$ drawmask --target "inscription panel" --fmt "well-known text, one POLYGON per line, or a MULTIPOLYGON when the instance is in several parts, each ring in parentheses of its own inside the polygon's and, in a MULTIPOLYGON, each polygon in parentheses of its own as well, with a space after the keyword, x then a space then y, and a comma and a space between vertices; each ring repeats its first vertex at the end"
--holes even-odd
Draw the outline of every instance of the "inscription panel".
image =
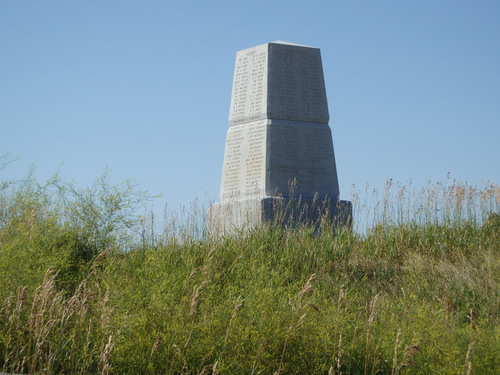
POLYGON ((315 48, 304 47, 275 43, 271 43, 269 50, 269 59, 268 118, 310 122, 328 123, 329 117, 320 50, 315 48))
POLYGON ((254 121, 266 118, 267 106, 267 87, 268 65, 268 44, 263 45, 244 50, 237 53, 233 82, 233 88, 231 100, 229 120, 231 126, 254 121))
POLYGON ((266 167, 266 148, 267 120, 255 122, 230 127, 227 134, 220 196, 222 201, 232 201, 239 199, 258 197, 265 197, 266 167))
POLYGON ((292 121, 272 120, 269 130, 269 150, 270 154, 269 171, 269 181, 267 195, 281 194, 288 197, 290 193, 290 181, 296 179, 296 189, 295 194, 305 197, 313 197, 317 192, 321 199, 327 195, 334 199, 338 199, 339 191, 332 139, 329 126, 325 124, 296 122, 292 121))

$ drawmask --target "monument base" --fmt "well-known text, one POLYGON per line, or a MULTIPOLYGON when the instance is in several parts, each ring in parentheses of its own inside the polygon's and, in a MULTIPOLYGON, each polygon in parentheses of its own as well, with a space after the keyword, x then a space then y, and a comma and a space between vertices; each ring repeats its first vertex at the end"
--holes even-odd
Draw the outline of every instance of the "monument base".
POLYGON ((290 228, 304 225, 318 228, 325 223, 334 229, 340 226, 352 227, 352 203, 348 201, 341 201, 321 200, 310 198, 263 197, 236 201, 228 203, 217 203, 212 205, 208 211, 209 229, 214 233, 233 233, 238 230, 245 231, 252 229, 264 223, 268 223, 286 228, 290 228))

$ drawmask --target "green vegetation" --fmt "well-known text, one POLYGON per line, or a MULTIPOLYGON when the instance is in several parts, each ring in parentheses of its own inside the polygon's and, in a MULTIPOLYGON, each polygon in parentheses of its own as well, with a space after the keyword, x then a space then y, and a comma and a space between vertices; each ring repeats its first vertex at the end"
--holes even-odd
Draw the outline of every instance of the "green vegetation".
MULTIPOLYGON (((133 214, 148 197, 129 184, 111 188, 103 177, 90 189, 80 190, 55 178, 42 186, 30 177, 20 183, 4 183, 0 188, 0 372, 40 374, 244 374, 492 374, 500 369, 500 190, 493 183, 479 190, 455 183, 448 187, 434 185, 411 201, 402 186, 392 200, 387 193, 381 198, 373 228, 362 234, 339 228, 335 236, 326 226, 319 234, 305 227, 287 231, 274 225, 218 238, 192 228, 190 219, 179 229, 152 230, 153 224, 133 214)), ((365 209, 354 196, 357 216, 365 209)))

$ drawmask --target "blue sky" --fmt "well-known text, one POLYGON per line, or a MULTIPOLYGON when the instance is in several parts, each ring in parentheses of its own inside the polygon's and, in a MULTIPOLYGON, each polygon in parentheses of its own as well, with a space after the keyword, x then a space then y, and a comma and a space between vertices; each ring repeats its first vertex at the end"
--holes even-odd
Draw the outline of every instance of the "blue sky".
POLYGON ((166 204, 173 209, 189 205, 196 198, 203 202, 218 201, 236 51, 276 40, 280 40, 321 48, 342 200, 351 198, 352 190, 364 191, 366 185, 381 189, 388 178, 417 187, 444 180, 450 171, 452 177, 478 186, 487 181, 500 183, 500 1, 262 1, 5 1, 0 1, 0 155, 9 153, 21 159, 0 174, 0 179, 24 177, 30 164, 36 163, 38 179, 45 180, 56 172, 82 186, 88 186, 109 167, 112 183, 132 178, 152 194, 163 194, 154 204, 157 211, 166 204))

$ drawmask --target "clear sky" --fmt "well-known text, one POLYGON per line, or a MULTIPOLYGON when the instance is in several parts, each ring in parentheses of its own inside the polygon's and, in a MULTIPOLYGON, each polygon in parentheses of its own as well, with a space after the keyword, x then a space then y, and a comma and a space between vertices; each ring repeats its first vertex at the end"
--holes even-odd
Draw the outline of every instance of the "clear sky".
POLYGON ((381 189, 387 179, 418 185, 445 180, 449 171, 455 179, 477 185, 489 181, 500 184, 500 1, 260 1, 23 1, 0 1, 0 155, 9 153, 21 159, 0 174, 1 179, 25 176, 31 163, 38 166, 37 176, 42 182, 55 173, 87 187, 109 167, 113 183, 132 178, 152 194, 163 194, 154 204, 156 210, 166 204, 175 209, 189 205, 196 197, 202 202, 218 201, 236 51, 276 40, 281 40, 321 48, 341 195, 341 199, 350 199, 354 188, 363 191, 366 185, 381 189))

